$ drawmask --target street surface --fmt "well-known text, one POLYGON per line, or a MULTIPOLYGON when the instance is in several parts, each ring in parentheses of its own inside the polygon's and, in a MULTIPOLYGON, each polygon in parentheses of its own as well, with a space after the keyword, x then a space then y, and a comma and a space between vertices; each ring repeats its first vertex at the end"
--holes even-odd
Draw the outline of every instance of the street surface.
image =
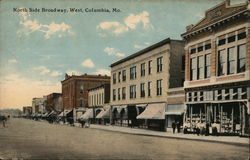
POLYGON ((171 159, 180 160, 193 160, 202 159, 206 160, 217 159, 247 160, 249 148, 247 146, 233 145, 218 143, 196 141, 154 137, 126 134, 95 129, 74 127, 56 124, 50 124, 46 122, 41 122, 23 119, 12 119, 6 124, 8 128, 3 128, 1 123, 0 126, 0 159, 9 159, 13 158, 24 159, 144 159, 159 159, 166 160, 171 159))

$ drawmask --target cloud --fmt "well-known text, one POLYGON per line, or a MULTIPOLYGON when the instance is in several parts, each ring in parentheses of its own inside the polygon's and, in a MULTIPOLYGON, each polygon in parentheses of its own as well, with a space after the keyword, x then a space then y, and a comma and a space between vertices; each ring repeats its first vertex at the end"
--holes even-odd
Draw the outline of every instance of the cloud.
POLYGON ((38 66, 40 67, 35 67, 34 70, 36 70, 40 71, 40 74, 43 75, 50 73, 50 70, 44 66, 38 66))
MULTIPOLYGON (((135 15, 137 14, 130 14, 129 16, 125 17, 123 22, 111 21, 102 22, 97 25, 97 29, 101 30, 110 31, 116 34, 116 35, 124 33, 130 30, 135 30, 139 24, 142 24, 144 29, 148 29, 150 25, 151 26, 152 26, 150 23, 149 14, 147 11, 143 11, 142 13, 135 15)), ((101 36, 103 35, 98 34, 101 36)))
POLYGON ((95 73, 94 71, 94 74, 99 75, 97 74, 104 75, 110 76, 111 72, 110 74, 111 71, 108 69, 97 69, 95 73))
POLYGON ((57 71, 53 71, 50 75, 50 76, 55 77, 62 75, 62 73, 57 71))
POLYGON ((32 98, 37 97, 42 97, 43 95, 47 95, 53 92, 57 92, 60 93, 61 91, 61 86, 60 82, 56 83, 53 83, 49 81, 41 81, 31 80, 29 79, 16 74, 10 74, 5 77, 1 78, 0 83, 0 108, 20 108, 23 106, 30 106, 32 101, 32 98))
POLYGON ((65 72, 69 75, 80 75, 82 74, 78 71, 74 70, 68 70, 65 72))
POLYGON ((146 42, 142 45, 135 44, 134 47, 134 48, 141 49, 146 47, 151 43, 146 42))
POLYGON ((104 53, 105 52, 110 56, 124 57, 125 55, 125 54, 118 51, 117 49, 109 47, 107 47, 104 49, 104 53))
POLYGON ((144 47, 145 46, 138 45, 134 45, 134 48, 136 48, 140 49, 144 47))
POLYGON ((43 24, 38 21, 39 20, 34 19, 30 19, 30 15, 29 12, 21 12, 19 13, 20 17, 20 24, 24 27, 16 32, 20 35, 21 34, 29 35, 33 32, 35 32, 35 31, 44 33, 44 37, 47 39, 48 39, 53 35, 57 33, 59 33, 58 37, 61 38, 65 36, 65 34, 72 35, 74 35, 74 32, 71 31, 71 26, 63 22, 60 24, 58 24, 53 21, 49 24, 43 24))
POLYGON ((81 64, 81 66, 89 68, 91 68, 95 67, 95 65, 91 59, 88 59, 84 60, 81 64))
POLYGON ((19 62, 15 59, 10 59, 9 58, 8 63, 16 63, 19 62))

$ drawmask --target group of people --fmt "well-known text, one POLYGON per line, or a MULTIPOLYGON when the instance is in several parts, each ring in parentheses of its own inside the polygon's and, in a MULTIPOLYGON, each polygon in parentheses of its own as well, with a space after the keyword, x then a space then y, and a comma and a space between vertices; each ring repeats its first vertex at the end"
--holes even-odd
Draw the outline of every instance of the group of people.
POLYGON ((180 129, 181 125, 179 121, 175 122, 177 121, 173 121, 172 123, 173 133, 174 134, 176 129, 177 129, 177 133, 180 133, 180 129))

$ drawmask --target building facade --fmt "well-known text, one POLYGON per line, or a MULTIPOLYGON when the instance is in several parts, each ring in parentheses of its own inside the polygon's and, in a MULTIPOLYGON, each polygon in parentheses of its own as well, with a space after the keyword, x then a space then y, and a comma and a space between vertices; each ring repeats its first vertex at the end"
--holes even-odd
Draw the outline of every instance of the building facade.
MULTIPOLYGON (((169 38, 162 41, 142 50, 123 59, 112 64, 111 65, 111 95, 112 117, 113 124, 117 119, 122 126, 123 121, 131 125, 138 125, 141 120, 150 119, 161 122, 155 124, 164 125, 165 122, 165 106, 167 102, 167 93, 168 89, 183 86, 184 76, 184 65, 182 65, 184 61, 184 41, 172 40, 169 38), (141 116, 137 118, 146 108, 152 108, 157 112, 164 112, 156 117, 151 117, 154 115, 141 116), (151 105, 157 106, 155 108, 151 105)), ((149 127, 150 120, 148 120, 149 127)))
POLYGON ((61 112, 63 110, 62 105, 62 94, 60 93, 52 93, 46 96, 46 107, 45 105, 46 111, 50 112, 52 111, 61 112))
POLYGON ((74 75, 70 76, 66 75, 64 80, 62 82, 61 80, 62 86, 62 93, 63 109, 67 110, 71 110, 74 108, 88 107, 88 89, 104 84, 110 83, 110 77, 105 75, 106 76, 96 75, 88 75, 87 74, 78 76, 74 75))
POLYGON ((46 96, 42 97, 44 98, 33 98, 32 101, 32 112, 35 113, 44 113, 45 112, 45 108, 46 96))
POLYGON ((222 3, 210 9, 205 12, 205 17, 196 24, 188 26, 186 32, 181 35, 186 41, 185 47, 186 63, 185 81, 184 85, 186 97, 186 104, 187 110, 185 118, 185 124, 189 131, 193 131, 198 127, 207 129, 207 132, 234 133, 244 134, 249 133, 249 115, 250 111, 249 107, 250 93, 250 38, 249 7, 250 9, 249 1, 241 4, 231 5, 229 0, 227 0, 222 3))
POLYGON ((26 115, 27 116, 32 114, 32 106, 24 106, 23 109, 23 115, 26 115))

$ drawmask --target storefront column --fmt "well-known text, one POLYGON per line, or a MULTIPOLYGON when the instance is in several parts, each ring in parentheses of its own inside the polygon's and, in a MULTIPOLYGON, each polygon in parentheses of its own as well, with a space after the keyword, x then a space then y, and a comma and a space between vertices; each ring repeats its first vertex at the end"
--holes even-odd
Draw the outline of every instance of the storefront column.
POLYGON ((199 107, 200 109, 200 123, 202 123, 202 116, 201 107, 199 107))
POLYGON ((222 126, 222 118, 223 106, 219 104, 220 112, 220 132, 221 134, 222 126))
POLYGON ((245 112, 245 107, 246 106, 242 105, 242 115, 243 121, 242 126, 243 124, 242 130, 242 134, 245 134, 245 128, 246 124, 245 123, 246 119, 245 112))
POLYGON ((204 104, 205 110, 205 123, 207 123, 207 106, 208 105, 204 104))
POLYGON ((240 119, 240 134, 242 134, 242 130, 243 126, 242 121, 242 108, 240 103, 239 101, 239 105, 240 119))
POLYGON ((217 119, 216 114, 217 105, 215 103, 214 108, 214 123, 216 123, 216 117, 217 119))
POLYGON ((192 111, 193 105, 190 105, 190 125, 191 131, 193 131, 192 118, 192 111))
POLYGON ((234 105, 232 108, 232 118, 231 116, 232 120, 232 126, 231 131, 232 129, 233 133, 235 132, 234 127, 234 105))

